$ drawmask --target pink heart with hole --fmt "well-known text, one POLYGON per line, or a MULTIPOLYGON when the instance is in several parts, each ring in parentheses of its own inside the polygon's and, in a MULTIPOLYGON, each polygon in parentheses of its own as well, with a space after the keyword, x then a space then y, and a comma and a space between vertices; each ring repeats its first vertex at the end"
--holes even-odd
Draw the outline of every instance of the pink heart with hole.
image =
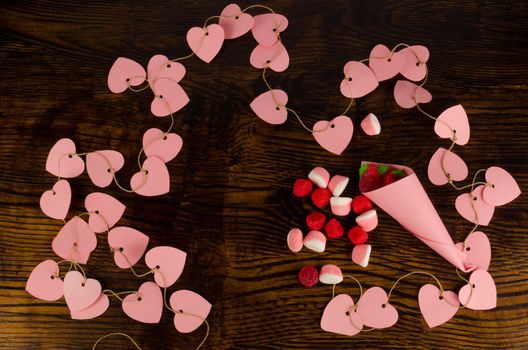
POLYGON ((405 63, 405 59, 399 52, 395 52, 391 54, 391 50, 382 44, 377 44, 372 50, 370 54, 369 61, 369 67, 374 73, 378 81, 382 81, 390 79, 395 76, 400 72, 403 67, 405 63))
POLYGON ((183 145, 183 140, 178 134, 172 133, 165 133, 159 129, 155 128, 151 128, 144 133, 142 143, 144 150, 144 152, 147 157, 151 157, 155 156, 161 159, 166 163, 175 158, 179 153, 183 145))
POLYGON ((468 175, 468 168, 463 159, 453 152, 441 147, 440 146, 431 158, 428 167, 428 176, 431 182, 435 185, 442 185, 447 184, 449 180, 444 171, 449 175, 451 180, 456 181, 463 181, 468 175), (444 169, 441 168, 443 163, 444 169))
POLYGON ((83 310, 95 303, 101 294, 101 285, 97 280, 89 278, 85 279, 81 273, 77 271, 69 271, 64 278, 64 297, 71 312, 83 310))
POLYGON ((212 307, 209 302, 197 293, 187 290, 180 290, 173 293, 170 298, 170 306, 176 312, 174 316, 174 323, 176 330, 182 333, 190 333, 197 329, 206 319, 212 307))
POLYGON ((470 128, 468 118, 463 106, 459 104, 451 107, 443 111, 437 119, 434 126, 435 133, 440 137, 452 140, 453 132, 456 134, 456 138, 455 143, 462 146, 468 143, 470 136, 470 128))
POLYGON ((177 83, 181 81, 185 75, 186 71, 185 67, 181 63, 177 62, 170 61, 166 56, 159 54, 154 56, 150 59, 147 68, 148 79, 151 85, 156 81, 161 78, 166 78, 171 80, 177 83))
POLYGON ((126 227, 117 227, 110 230, 108 237, 108 243, 112 250, 114 250, 114 260, 117 266, 123 269, 129 268, 137 263, 141 258, 146 250, 149 241, 149 237, 141 232, 132 228, 126 227))
POLYGON ((237 4, 232 3, 226 6, 221 13, 219 21, 219 25, 224 29, 225 39, 232 39, 237 38, 245 34, 251 30, 254 25, 254 21, 253 17, 249 14, 242 12, 240 8, 237 4))
POLYGON ((108 308, 110 303, 107 295, 101 293, 98 299, 91 305, 85 309, 78 311, 70 311, 71 319, 82 320, 93 319, 103 314, 108 308))
POLYGON ((273 89, 258 96, 251 102, 250 106, 257 116, 268 123, 276 125, 284 123, 286 121, 288 112, 286 108, 286 105, 288 101, 288 95, 283 90, 273 89))
POLYGON ((84 220, 77 216, 75 216, 66 223, 61 229, 52 242, 52 249, 57 255, 66 260, 72 260, 77 263, 84 264, 87 262, 90 254, 97 247, 97 239, 95 234, 84 220))
POLYGON ((262 14, 254 17, 254 24, 251 30, 253 36, 258 43, 263 46, 269 47, 275 44, 279 39, 279 34, 285 30, 288 25, 288 21, 286 17, 282 15, 278 14, 262 14))
POLYGON ((46 165, 46 170, 50 173, 58 177, 67 178, 73 178, 79 176, 84 170, 84 161, 76 153, 76 147, 73 141, 67 138, 64 138, 57 141, 50 151, 47 158, 46 165))
POLYGON ((465 193, 458 196, 455 201, 455 206, 459 214, 467 220, 475 224, 476 224, 478 218, 478 225, 487 226, 492 219, 495 207, 488 204, 484 201, 482 196, 484 187, 484 185, 480 185, 474 189, 472 194, 468 193, 465 193))
POLYGON ((169 192, 170 188, 170 178, 168 170, 163 160, 157 157, 148 157, 143 164, 143 171, 140 171, 133 175, 130 181, 130 186, 135 193, 145 196, 158 196, 169 192))
POLYGON ((385 291, 379 287, 372 287, 367 289, 358 302, 357 307, 357 311, 361 316, 365 326, 376 328, 388 328, 395 324, 398 320, 398 312, 392 305, 388 303, 388 297, 385 291))
POLYGON ((374 72, 367 66, 361 62, 353 61, 349 61, 344 67, 344 74, 345 76, 340 85, 340 91, 345 97, 352 98, 357 98, 362 97, 375 90, 379 84, 374 72))
POLYGON ((332 153, 339 155, 346 149, 352 139, 353 131, 353 124, 351 119, 346 116, 339 116, 330 121, 321 120, 314 124, 313 129, 313 136, 320 146, 332 153))
POLYGON ((411 82, 402 80, 398 80, 394 88, 394 96, 395 100, 400 107, 408 109, 415 107, 417 103, 421 104, 431 102, 432 96, 427 90, 411 82))
POLYGON ((32 271, 26 283, 25 290, 33 296, 39 299, 49 301, 55 301, 59 299, 63 296, 63 282, 59 276, 60 270, 58 264, 52 260, 45 260, 38 264, 32 271))
POLYGON ((97 233, 105 232, 114 226, 121 218, 126 208, 125 205, 113 197, 104 193, 94 192, 87 195, 85 199, 85 207, 90 214, 88 224, 93 231, 97 233))
POLYGON ((250 56, 250 64, 257 69, 261 69, 265 67, 268 67, 276 72, 282 72, 288 68, 289 64, 289 56, 287 51, 281 41, 279 41, 272 46, 266 47, 261 45, 257 45, 252 52, 250 56))
POLYGON ((110 90, 115 93, 120 93, 126 90, 130 86, 137 86, 142 84, 146 78, 146 73, 143 67, 135 61, 119 56, 110 69, 107 82, 110 90))
POLYGON ((123 299, 122 306, 123 311, 131 318, 137 321, 145 323, 159 323, 162 315, 163 307, 163 298, 162 293, 158 285, 153 282, 145 282, 140 287, 137 293, 131 294, 127 296, 123 299))
POLYGON ((152 86, 155 96, 151 104, 151 112, 158 117, 165 117, 180 110, 189 102, 189 98, 181 86, 177 83, 170 79, 162 78, 157 80, 152 86))
POLYGON ((216 24, 210 24, 206 28, 198 27, 194 27, 188 30, 186 38, 188 45, 195 54, 202 60, 207 63, 210 63, 214 57, 218 54, 223 44, 225 36, 224 31, 220 25, 216 24))
POLYGON ((63 220, 67 216, 69 209, 71 201, 71 196, 72 196, 70 184, 64 179, 56 182, 51 190, 45 191, 40 198, 40 207, 45 215, 51 218, 63 220))
POLYGON ((352 336, 358 334, 363 328, 363 321, 361 315, 354 310, 354 303, 351 297, 345 294, 339 294, 330 301, 325 308, 321 320, 320 325, 323 330, 329 332, 343 335, 352 336))
POLYGON ((104 188, 111 184, 113 180, 114 173, 120 170, 124 164, 124 158, 121 153, 113 150, 103 150, 92 152, 86 155, 86 166, 87 172, 91 180, 96 186, 104 188))
POLYGON ((492 277, 486 270, 474 270, 469 279, 469 284, 467 284, 460 289, 458 296, 462 305, 473 310, 488 310, 496 307, 497 295, 496 286, 492 277), (473 290, 471 290, 471 285, 473 286, 473 290))
POLYGON ((406 78, 413 81, 419 81, 425 78, 427 72, 427 68, 426 63, 429 58, 429 51, 426 47, 418 45, 407 47, 399 51, 404 60, 404 64, 399 72, 406 78))
POLYGON ((489 186, 486 186, 483 191, 483 200, 490 205, 497 206, 504 205, 512 201, 520 195, 521 191, 517 183, 510 173, 499 167, 494 166, 487 169, 485 173, 485 178, 489 186))
POLYGON ((146 265, 151 269, 156 269, 154 276, 155 282, 161 287, 169 287, 177 281, 183 271, 186 259, 186 253, 176 248, 168 246, 159 246, 151 249, 146 253, 145 258, 146 265))
POLYGON ((457 312, 460 305, 457 294, 451 291, 444 290, 442 294, 437 286, 430 284, 426 284, 421 287, 418 295, 418 299, 420 310, 429 328, 433 328, 443 324, 451 319, 457 312))
POLYGON ((471 265, 477 268, 477 269, 488 270, 491 260, 491 246, 488 238, 482 231, 476 231, 467 236, 467 237, 463 243, 457 243, 456 246, 461 250, 465 252, 466 257, 465 262, 464 260, 465 265, 471 265))

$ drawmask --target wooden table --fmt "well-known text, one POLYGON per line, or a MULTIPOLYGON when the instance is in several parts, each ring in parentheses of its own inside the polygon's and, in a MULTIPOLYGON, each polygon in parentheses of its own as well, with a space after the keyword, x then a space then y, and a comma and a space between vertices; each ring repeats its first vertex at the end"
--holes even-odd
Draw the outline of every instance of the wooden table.
MULTIPOLYGON (((330 286, 302 287, 296 278, 301 266, 334 263, 369 286, 390 287, 396 277, 417 269, 433 273, 450 289, 457 290, 465 283, 456 276, 454 268, 382 212, 379 226, 368 240, 374 248, 369 266, 365 270, 350 262, 351 245, 344 239, 330 242, 324 254, 288 252, 285 237, 291 227, 302 226, 307 211, 291 195, 293 179, 305 176, 317 164, 352 178, 346 194, 356 196, 358 164, 364 159, 405 164, 415 169, 455 241, 462 241, 472 226, 455 212, 454 201, 458 193, 448 186, 434 187, 427 179, 427 162, 438 146, 449 147, 449 142, 434 135, 433 122, 416 111, 397 107, 391 94, 395 80, 382 83, 375 92, 357 101, 350 114, 356 126, 353 140, 343 156, 334 156, 320 148, 291 114, 285 125, 269 126, 253 114, 248 103, 265 89, 259 71, 249 65, 249 56, 255 44, 250 34, 228 42, 210 65, 195 58, 184 61, 188 73, 182 83, 192 102, 176 115, 175 129, 184 139, 183 151, 168 166, 171 176, 170 194, 150 199, 119 191, 114 184, 103 191, 126 203, 127 209, 121 223, 150 235, 150 246, 172 245, 189 253, 184 272, 172 290, 188 288, 201 294, 213 303, 206 349, 316 349, 461 348, 528 349, 528 239, 526 235, 526 195, 496 210, 492 223, 482 229, 491 239, 493 257, 490 269, 498 288, 498 306, 492 311, 460 310, 448 324, 430 330, 421 316, 417 302, 418 287, 432 280, 418 275, 402 281, 391 299, 401 316, 393 328, 365 333, 350 338, 323 332, 319 326, 321 314, 332 293, 330 286), (371 111, 380 117, 383 132, 377 137, 368 137, 358 128, 362 118, 371 111)), ((123 153, 127 163, 117 176, 124 185, 137 169, 135 163, 143 132, 151 127, 167 128, 168 119, 154 118, 149 109, 151 93, 110 93, 105 79, 115 58, 125 56, 146 65, 152 55, 162 53, 172 58, 190 53, 184 37, 190 26, 200 26, 206 17, 219 14, 227 2, 186 1, 19 1, 1 5, 0 179, 0 349, 89 349, 96 339, 110 332, 127 332, 145 349, 194 349, 204 335, 204 327, 191 334, 180 334, 174 329, 170 312, 165 311, 160 325, 143 325, 125 316, 116 298, 103 316, 89 321, 72 321, 64 302, 41 302, 23 290, 29 273, 43 259, 57 259, 49 245, 63 222, 45 217, 38 207, 39 197, 56 179, 44 170, 47 153, 56 140, 67 136, 76 142, 78 152, 113 148, 123 153)), ((423 108, 434 115, 461 102, 471 118, 471 142, 454 150, 468 163, 471 175, 478 169, 498 164, 513 174, 523 191, 527 192, 528 110, 527 7, 521 2, 428 2, 272 1, 265 4, 286 15, 290 22, 282 37, 291 57, 290 67, 283 74, 269 74, 270 83, 289 92, 289 106, 299 112, 307 125, 338 115, 349 103, 338 91, 345 62, 366 58, 374 44, 420 43, 430 49, 428 88, 435 99, 423 108)), ((137 289, 140 283, 129 271, 116 268, 103 235, 85 270, 105 287, 118 291, 137 289)), ((74 193, 70 216, 84 211, 83 200, 88 193, 98 190, 85 174, 71 181, 74 193)), ((105 339, 102 349, 132 349, 126 338, 105 339)), ((357 296, 355 284, 348 282, 337 289, 357 296)), ((147 269, 141 261, 138 270, 147 269)))

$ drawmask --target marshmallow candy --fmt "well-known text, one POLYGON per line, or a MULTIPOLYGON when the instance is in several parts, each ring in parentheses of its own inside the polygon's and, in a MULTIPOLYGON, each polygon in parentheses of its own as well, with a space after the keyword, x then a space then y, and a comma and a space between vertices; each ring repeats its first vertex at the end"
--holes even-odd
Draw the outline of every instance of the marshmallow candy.
POLYGON ((324 252, 326 244, 326 238, 324 234, 322 232, 313 230, 315 231, 310 231, 304 239, 303 242, 304 246, 309 249, 316 252, 324 252))
POLYGON ((319 281, 324 284, 330 284, 332 285, 337 284, 343 281, 343 276, 341 270, 338 266, 331 264, 327 264, 322 267, 320 273, 319 277, 319 281))
POLYGON ((303 245, 303 235, 300 229, 296 228, 292 228, 289 232, 287 236, 287 243, 290 250, 295 253, 299 252, 302 249, 303 245))
POLYGON ((331 197, 330 202, 331 210, 334 215, 341 216, 345 216, 349 214, 351 210, 352 200, 352 198, 346 197, 331 197))
POLYGON ((326 188, 328 185, 330 179, 330 175, 328 171, 325 169, 321 167, 317 167, 313 169, 309 173, 308 177, 311 181, 319 187, 322 188, 326 188))
POLYGON ((330 180, 328 184, 328 189, 331 191, 332 195, 337 197, 341 195, 344 191, 349 182, 349 178, 344 176, 338 175, 334 175, 330 180))
POLYGON ((377 214, 375 209, 372 209, 360 215, 356 218, 356 223, 363 228, 366 232, 370 232, 376 228, 378 223, 378 219, 377 214))
POLYGON ((363 267, 367 267, 368 265, 371 252, 371 245, 367 244, 359 244, 354 246, 351 257, 354 263, 363 267))
POLYGON ((362 120, 361 124, 360 124, 362 129, 367 135, 372 136, 379 135, 381 131, 381 126, 377 117, 372 113, 370 113, 362 120))

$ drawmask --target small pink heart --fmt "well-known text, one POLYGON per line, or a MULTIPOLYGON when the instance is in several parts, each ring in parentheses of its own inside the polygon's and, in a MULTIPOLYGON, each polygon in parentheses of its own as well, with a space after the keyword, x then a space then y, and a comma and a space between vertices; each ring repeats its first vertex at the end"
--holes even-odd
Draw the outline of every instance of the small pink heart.
POLYGON ((146 253, 145 258, 146 265, 151 269, 155 269, 154 278, 157 284, 161 287, 167 288, 177 281, 183 271, 186 258, 186 253, 176 248, 168 246, 159 246, 151 249, 146 253))
POLYGON ((140 171, 133 175, 130 181, 130 185, 133 191, 144 196, 158 196, 169 192, 170 188, 170 178, 168 170, 163 160, 157 157, 148 157, 143 164, 143 171, 140 171))
POLYGON ((399 51, 402 56, 404 60, 404 64, 399 72, 406 78, 413 81, 419 81, 425 78, 427 72, 427 68, 426 63, 429 57, 429 52, 427 48, 419 45, 407 47, 399 51))
POLYGON ((180 110, 189 102, 189 98, 181 86, 177 83, 170 79, 164 78, 159 79, 151 86, 154 92, 155 96, 151 104, 151 112, 158 117, 165 117, 180 110))
POLYGON ((286 17, 282 15, 278 14, 262 14, 254 17, 254 24, 251 30, 253 36, 258 43, 263 46, 268 47, 272 46, 278 41, 279 35, 282 32, 286 29, 288 25, 288 21, 286 17))
POLYGON ((72 193, 71 192, 71 188, 68 182, 64 179, 56 182, 51 190, 49 190, 43 193, 40 199, 40 207, 44 214, 51 218, 63 220, 67 216, 70 206, 72 193))
POLYGON ((114 260, 117 266, 123 269, 129 268, 137 263, 143 255, 147 247, 149 240, 148 236, 137 230, 127 227, 117 227, 110 230, 108 237, 108 244, 114 252, 114 260))
POLYGON ((357 311, 361 316, 364 322, 364 325, 375 328, 388 328, 395 324, 398 320, 398 312, 392 305, 388 303, 388 297, 385 291, 379 287, 368 288, 358 301, 357 311))
POLYGON ((394 96, 395 100, 400 107, 408 109, 415 107, 417 103, 421 104, 431 102, 432 96, 427 90, 411 82, 402 80, 398 80, 394 88, 394 96))
POLYGON ((113 150, 103 150, 92 152, 86 155, 86 167, 89 177, 96 186, 104 188, 111 184, 113 180, 114 173, 120 170, 124 164, 124 158, 121 153, 113 150))
POLYGON ((504 205, 512 201, 520 195, 521 191, 516 181, 509 172, 499 167, 494 166, 487 169, 485 175, 486 181, 490 184, 483 189, 483 198, 485 202, 491 205, 498 206, 504 205))
POLYGON ((418 295, 418 299, 420 310, 429 328, 432 328, 443 324, 448 321, 457 313, 460 304, 457 296, 454 292, 445 290, 441 294, 439 288, 431 284, 426 284, 421 287, 418 295))
POLYGON ((346 149, 352 139, 353 131, 353 124, 351 119, 346 116, 339 116, 330 121, 326 121, 322 120, 313 125, 313 136, 320 146, 332 153, 339 155, 346 149))
POLYGON ((76 147, 73 141, 67 138, 64 138, 57 141, 50 151, 47 158, 46 165, 46 170, 57 177, 72 178, 79 176, 84 170, 84 161, 76 153, 76 147))
POLYGON ((145 282, 140 287, 137 293, 131 294, 125 297, 122 303, 122 309, 129 317, 137 321, 145 323, 159 323, 162 315, 163 307, 163 297, 159 286, 153 282, 145 282))
POLYGON ((288 101, 288 95, 282 90, 274 89, 261 94, 251 102, 250 106, 257 116, 266 122, 275 125, 284 123, 286 121, 288 112, 286 108, 286 105, 288 101))
POLYGON ((240 8, 237 4, 232 3, 226 6, 221 13, 219 21, 219 25, 224 29, 225 39, 233 39, 241 36, 245 34, 251 30, 254 25, 254 21, 253 17, 249 14, 242 12, 240 8))
POLYGON ((369 67, 374 73, 378 81, 382 81, 390 79, 395 76, 400 72, 403 67, 405 63, 405 58, 398 52, 394 52, 391 56, 391 51, 386 46, 382 44, 377 44, 372 50, 370 54, 369 61, 369 67))
POLYGON ((453 152, 441 147, 440 146, 431 158, 428 167, 428 176, 431 182, 435 185, 444 185, 450 181, 444 172, 444 170, 449 174, 451 180, 456 181, 462 181, 468 176, 468 169, 463 159, 453 152), (442 167, 442 163, 444 167, 443 171, 442 167))
POLYGON ((90 254, 97 247, 97 239, 95 234, 84 220, 77 216, 75 216, 66 223, 52 241, 52 248, 55 253, 64 259, 73 261, 77 263, 84 264, 87 262, 90 254))
POLYGON ((197 293, 187 290, 180 290, 173 293, 170 298, 170 305, 172 309, 176 311, 174 318, 174 323, 176 330, 182 333, 190 333, 197 329, 204 321, 207 317, 212 307, 209 302, 197 293))
POLYGON ((171 80, 177 83, 181 81, 185 75, 186 71, 185 67, 181 63, 177 62, 170 61, 166 56, 159 54, 152 57, 149 61, 147 68, 149 83, 152 84, 156 81, 161 78, 166 78, 171 80))
POLYGON ((81 320, 93 319, 103 314, 108 308, 110 303, 107 295, 101 293, 98 299, 91 305, 85 309, 78 311, 71 311, 70 314, 72 319, 81 320))
POLYGON ((258 69, 261 69, 265 67, 269 67, 276 72, 282 72, 288 68, 289 64, 289 56, 287 51, 281 41, 277 41, 273 46, 267 47, 261 45, 257 45, 252 52, 250 58, 250 62, 252 66, 258 69))
POLYGON ((49 301, 55 301, 59 299, 63 296, 63 281, 60 279, 59 274, 60 270, 58 264, 52 260, 45 260, 38 264, 32 271, 26 283, 25 290, 33 296, 39 299, 49 301))
POLYGON ((466 237, 465 241, 462 243, 457 243, 456 245, 458 248, 466 253, 465 265, 470 265, 474 266, 478 269, 486 270, 487 271, 489 267, 491 259, 491 246, 488 238, 483 232, 479 231, 475 231, 466 237))
POLYGON ((161 159, 166 163, 175 158, 181 150, 183 144, 183 140, 180 136, 174 133, 165 133, 159 129, 155 128, 151 128, 144 133, 142 142, 145 154, 147 157, 151 157, 155 156, 161 159))
POLYGON ((453 137, 453 131, 456 135, 455 143, 459 145, 464 145, 468 143, 470 136, 470 128, 468 118, 463 106, 459 104, 451 107, 443 111, 437 119, 434 126, 435 133, 442 138, 449 138, 451 141, 453 137))
POLYGON ((468 193, 465 193, 458 196, 455 201, 455 206, 459 214, 467 220, 475 224, 476 224, 478 218, 478 224, 484 226, 488 225, 493 215, 495 207, 488 204, 484 201, 482 196, 485 185, 480 185, 474 189, 472 194, 468 193))
POLYGON ((99 233, 107 231, 115 225, 121 218, 126 208, 125 205, 113 197, 104 193, 94 192, 87 195, 85 199, 85 207, 90 214, 88 223, 90 227, 94 232, 99 233))
POLYGON ((202 60, 207 63, 210 63, 214 57, 218 54, 223 44, 225 36, 224 31, 220 25, 216 24, 211 24, 206 27, 207 28, 197 27, 190 28, 186 35, 187 42, 192 51, 202 60))
POLYGON ((375 90, 379 84, 374 72, 367 66, 361 62, 353 61, 349 61, 344 67, 344 74, 345 76, 340 85, 340 91, 345 97, 352 98, 357 98, 362 97, 375 90))
POLYGON ((89 278, 85 279, 81 273, 77 271, 69 271, 64 278, 64 297, 71 312, 74 312, 86 309, 97 301, 101 294, 101 285, 97 280, 89 278))
POLYGON ((108 80, 108 86, 110 90, 115 93, 120 93, 126 90, 130 86, 136 86, 140 85, 145 81, 146 75, 144 68, 136 62, 127 58, 119 57, 114 63, 109 71, 108 80))
POLYGON ((497 295, 496 287, 492 277, 486 270, 474 270, 469 279, 469 284, 467 284, 460 289, 458 296, 462 305, 473 310, 488 310, 496 307, 497 295))
POLYGON ((363 328, 363 321, 361 315, 355 311, 353 299, 349 295, 343 294, 339 294, 332 299, 326 306, 321 319, 320 325, 323 330, 329 332, 343 335, 352 336, 358 334, 363 328))

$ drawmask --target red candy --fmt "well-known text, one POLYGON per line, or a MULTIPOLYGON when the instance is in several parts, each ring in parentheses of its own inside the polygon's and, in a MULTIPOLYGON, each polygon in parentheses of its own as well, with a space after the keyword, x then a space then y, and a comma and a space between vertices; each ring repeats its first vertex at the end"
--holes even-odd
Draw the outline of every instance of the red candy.
POLYGON ((326 235, 330 238, 338 238, 342 237, 344 233, 344 229, 340 222, 337 219, 333 218, 326 223, 325 228, 326 235))
POLYGON ((326 217, 323 213, 316 211, 312 211, 306 218, 306 223, 309 229, 311 230, 320 231, 324 226, 326 221, 326 217))
POLYGON ((329 190, 325 188, 317 188, 312 194, 311 196, 313 204, 317 207, 320 208, 326 207, 329 204, 330 200, 331 194, 329 190))
POLYGON ((357 214, 361 214, 371 209, 372 209, 372 204, 371 202, 366 196, 362 195, 358 195, 353 199, 352 206, 353 211, 357 214))
POLYGON ((359 189, 361 193, 372 191, 377 189, 381 187, 383 183, 376 166, 370 163, 367 168, 361 177, 359 183, 359 189))
POLYGON ((354 244, 362 244, 366 242, 368 238, 368 234, 364 229, 359 226, 355 226, 349 230, 347 234, 350 241, 354 244))
POLYGON ((307 287, 311 287, 318 283, 319 277, 319 273, 317 269, 313 266, 304 266, 300 271, 298 277, 301 284, 307 287))
POLYGON ((293 192, 294 196, 299 197, 304 197, 308 195, 312 192, 313 186, 312 182, 310 180, 306 179, 297 179, 294 184, 293 188, 293 192))

